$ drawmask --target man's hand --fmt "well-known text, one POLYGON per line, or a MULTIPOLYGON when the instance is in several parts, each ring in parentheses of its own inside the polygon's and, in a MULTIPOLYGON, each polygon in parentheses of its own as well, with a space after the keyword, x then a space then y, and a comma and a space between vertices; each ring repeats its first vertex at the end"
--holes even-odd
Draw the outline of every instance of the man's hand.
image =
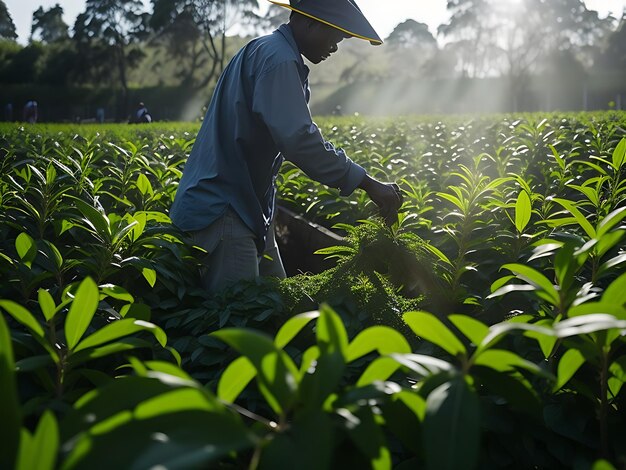
POLYGON ((359 187, 365 191, 375 204, 379 207, 380 213, 389 227, 397 221, 398 211, 402 203, 402 194, 397 184, 393 183, 382 183, 372 178, 366 174, 359 187))

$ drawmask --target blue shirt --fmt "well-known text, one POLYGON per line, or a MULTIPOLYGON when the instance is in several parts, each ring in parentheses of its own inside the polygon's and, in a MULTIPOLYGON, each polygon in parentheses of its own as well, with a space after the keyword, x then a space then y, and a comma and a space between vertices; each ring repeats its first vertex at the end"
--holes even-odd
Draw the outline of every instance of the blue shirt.
POLYGON ((364 169, 350 160, 344 152, 325 140, 312 119, 308 105, 310 94, 308 83, 308 69, 297 47, 290 26, 284 24, 270 35, 259 37, 242 48, 230 62, 219 79, 206 115, 183 172, 170 214, 173 224, 185 231, 193 231, 205 228, 224 214, 229 207, 236 212, 256 236, 258 250, 263 252, 267 230, 272 220, 276 194, 275 179, 285 158, 299 167, 310 177, 328 186, 340 188, 342 195, 349 195, 361 182, 365 174, 364 169))

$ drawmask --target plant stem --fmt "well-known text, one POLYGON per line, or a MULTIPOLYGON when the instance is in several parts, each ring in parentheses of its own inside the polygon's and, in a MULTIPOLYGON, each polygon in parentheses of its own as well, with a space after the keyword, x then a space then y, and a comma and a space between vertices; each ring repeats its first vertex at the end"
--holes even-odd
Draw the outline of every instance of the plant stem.
POLYGON ((608 353, 603 350, 601 358, 600 395, 600 410, 599 414, 601 454, 601 458, 608 458, 608 397, 607 399, 608 391, 608 353))

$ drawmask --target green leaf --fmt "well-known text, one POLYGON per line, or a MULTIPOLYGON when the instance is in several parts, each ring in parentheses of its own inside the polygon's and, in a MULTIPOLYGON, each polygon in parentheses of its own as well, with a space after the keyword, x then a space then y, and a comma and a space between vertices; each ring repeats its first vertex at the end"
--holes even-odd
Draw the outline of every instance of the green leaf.
POLYGON ((571 379, 576 372, 586 361, 582 353, 576 349, 568 349, 563 355, 559 362, 557 370, 557 382, 553 389, 553 394, 559 390, 571 379))
POLYGON ((626 297, 624 294, 626 291, 626 272, 612 282, 606 289, 602 296, 602 303, 625 306, 626 304, 626 297))
POLYGON ((572 214, 581 228, 582 228, 589 238, 596 238, 596 232, 592 225, 576 206, 575 202, 563 199, 558 198, 554 198, 553 201, 556 202, 562 206, 572 214))
POLYGON ((193 380, 190 375, 189 375, 180 368, 180 365, 175 365, 169 362, 159 361, 145 361, 144 365, 154 371, 162 372, 169 375, 173 376, 178 377, 185 380, 191 381, 193 380))
POLYGON ((591 470, 616 470, 616 469, 609 461, 602 459, 594 462, 592 468, 591 466, 591 470))
POLYGON ((371 470, 387 470, 392 468, 391 454, 387 445, 385 437, 381 428, 376 422, 370 408, 360 408, 354 415, 359 424, 353 425, 351 424, 347 426, 347 433, 356 446, 369 462, 371 470))
POLYGON ((626 235, 626 231, 622 230, 617 230, 612 232, 606 233, 600 237, 594 249, 598 257, 601 258, 611 249, 617 245, 622 239, 626 235))
POLYGON ((411 348, 405 338, 396 330, 392 328, 384 326, 373 326, 364 330, 356 336, 352 342, 348 345, 346 359, 347 364, 375 350, 381 355, 396 353, 411 353, 411 348))
POLYGON ((167 342, 167 337, 164 331, 154 324, 132 318, 114 321, 92 334, 80 342, 73 350, 76 353, 82 350, 99 346, 104 344, 130 335, 140 331, 147 331, 153 334, 164 348, 167 342))
POLYGON ((567 315, 570 319, 574 317, 587 316, 591 314, 605 314, 610 315, 620 320, 626 320, 626 308, 618 303, 607 302, 603 299, 599 302, 588 302, 572 307, 567 311, 567 315))
POLYGON ((506 321, 491 326, 489 329, 489 334, 482 340, 475 354, 478 354, 484 350, 492 347, 505 336, 511 333, 519 331, 532 332, 536 335, 541 335, 551 337, 555 336, 555 332, 550 328, 528 323, 510 322, 506 321))
POLYGON ((320 309, 320 316, 317 322, 317 337, 318 345, 322 354, 331 354, 335 352, 340 353, 343 358, 345 358, 348 345, 348 337, 342 321, 338 314, 330 307, 323 303, 320 309))
POLYGON ((626 382, 626 354, 612 361, 611 365, 609 367, 610 372, 612 373, 613 377, 623 383, 626 382))
POLYGON ((543 291, 547 297, 546 299, 553 305, 558 306, 560 301, 558 293, 551 281, 537 270, 528 266, 520 264, 504 264, 501 269, 507 269, 514 273, 520 279, 525 281, 543 291))
POLYGON ((379 357, 370 363, 359 378, 356 385, 359 387, 379 381, 385 381, 400 368, 400 363, 392 357, 379 357))
POLYGON ((113 237, 112 244, 117 245, 126 237, 127 237, 138 223, 137 221, 133 221, 127 225, 116 231, 113 237))
POLYGON ((99 302, 99 293, 98 286, 89 276, 82 281, 77 290, 68 312, 65 324, 65 334, 69 349, 73 350, 82 337, 90 323, 97 309, 99 302))
POLYGON ((614 227, 622 221, 626 216, 626 207, 621 207, 616 209, 610 213, 605 217, 602 220, 598 225, 597 238, 600 238, 606 234, 614 227))
POLYGON ((55 317, 56 311, 56 306, 54 300, 51 295, 47 290, 40 288, 38 291, 38 297, 39 305, 46 320, 49 321, 55 317))
MULTIPOLYGON (((536 340, 545 358, 547 358, 551 355, 554 347, 559 339, 554 336, 548 336, 544 334, 537 333, 533 331, 529 331, 524 334, 528 337, 536 340)), ((553 323, 551 319, 544 319, 538 321, 534 324, 540 327, 546 327, 550 330, 553 323)))
POLYGON ((36 429, 34 436, 22 440, 20 444, 19 455, 16 467, 16 470, 54 470, 56 463, 60 437, 57 422, 53 414, 50 410, 46 410, 43 414, 36 429))
POLYGON ((37 247, 35 242, 27 233, 23 232, 18 235, 15 242, 15 246, 19 257, 26 265, 30 267, 31 263, 35 259, 37 252, 37 247))
POLYGON ((68 361, 74 366, 87 361, 107 356, 113 354, 134 350, 140 348, 149 348, 153 346, 150 342, 134 337, 127 337, 115 342, 107 344, 103 346, 94 348, 86 349, 77 353, 72 354, 68 357, 68 361))
MULTIPOLYGON (((166 468, 171 469, 208 468, 212 467, 211 463, 229 455, 252 447, 253 439, 236 415, 220 408, 215 411, 208 411, 203 409, 175 410, 181 395, 173 395, 170 402, 173 406, 168 412, 142 418, 136 417, 131 410, 120 413, 119 425, 95 431, 93 426, 90 432, 79 435, 64 463, 63 470, 90 468, 98 468, 106 461, 106 468, 166 468)), ((158 406, 158 402, 154 402, 153 410, 158 406)))
POLYGON ((568 292, 574 280, 574 276, 587 258, 586 252, 577 256, 575 255, 576 248, 573 243, 566 243, 557 253, 554 260, 554 264, 555 276, 560 289, 565 292, 568 292))
POLYGON ((45 243, 51 253, 54 264, 59 271, 63 265, 63 258, 60 252, 56 246, 52 243, 48 241, 44 240, 45 243))
POLYGON ((321 312, 317 311, 310 311, 312 312, 303 313, 290 318, 279 330, 274 339, 274 344, 279 348, 283 348, 288 345, 291 340, 307 325, 314 319, 319 318, 321 312))
POLYGON ((134 302, 134 297, 125 289, 119 286, 111 284, 104 284, 99 286, 99 288, 101 295, 132 303, 134 302))
POLYGON ((148 283, 153 288, 155 284, 157 279, 156 271, 154 269, 148 268, 143 268, 142 270, 142 274, 148 283))
POLYGON ((615 149, 612 156, 612 163, 615 170, 617 171, 621 168, 624 163, 626 159, 626 138, 623 138, 618 144, 615 149))
POLYGON ((454 314, 449 316, 449 320, 474 344, 476 345, 480 344, 485 337, 489 332, 489 327, 481 322, 471 317, 464 315, 458 315, 454 314))
POLYGON ((436 317, 430 313, 418 311, 404 313, 403 317, 405 321, 414 332, 420 337, 439 346, 453 356, 460 354, 466 354, 466 348, 456 336, 436 317))
POLYGON ((315 413, 298 413, 285 431, 274 434, 262 451, 260 469, 290 469, 307 470, 330 469, 333 463, 333 451, 336 447, 335 430, 335 425, 328 413, 319 412, 315 413))
POLYGON ((595 188, 588 186, 580 186, 571 184, 567 186, 580 192, 584 194, 594 206, 600 206, 600 198, 601 196, 595 188))
POLYGON ((111 231, 110 222, 105 213, 99 208, 93 207, 93 206, 74 196, 69 196, 74 202, 79 210, 85 218, 85 220, 95 232, 107 241, 111 242, 111 231))
POLYGON ((488 367, 501 372, 514 370, 517 368, 528 370, 538 375, 542 375, 547 377, 551 377, 549 373, 544 372, 540 367, 533 363, 510 351, 498 349, 488 349, 490 350, 483 351, 473 357, 474 365, 488 367))
POLYGON ((281 350, 277 348, 272 340, 263 334, 250 330, 230 328, 224 328, 211 334, 231 346, 241 354, 249 359, 256 369, 259 386, 269 405, 279 414, 290 407, 295 397, 296 379, 300 374, 290 358, 281 350))
POLYGON ((571 336, 575 336, 613 329, 626 329, 626 320, 619 320, 612 315, 600 313, 591 313, 567 319, 554 324, 553 327, 556 335, 560 338, 566 338, 571 336))
POLYGON ((476 467, 478 460, 481 430, 480 419, 480 407, 478 398, 475 392, 471 390, 463 378, 459 377, 438 387, 428 395, 424 423, 423 442, 427 467, 431 469, 444 470, 471 469, 476 467))
POLYGON ((462 201, 456 197, 452 195, 446 193, 440 192, 438 192, 437 195, 438 196, 444 199, 445 199, 453 204, 462 211, 464 212, 465 211, 465 207, 462 201))
POLYGON ((0 306, 5 310, 17 321, 28 328, 31 333, 40 339, 44 339, 45 335, 44 331, 41 325, 29 311, 20 305, 13 301, 7 300, 0 300, 0 306))
POLYGON ((0 421, 2 424, 0 427, 0 468, 13 468, 20 437, 21 417, 21 410, 15 377, 15 366, 10 331, 3 316, 0 315, 0 421))
POLYGON ((518 232, 522 233, 528 224, 531 218, 532 208, 531 201, 529 196, 527 192, 522 190, 519 194, 516 202, 515 209, 515 225, 518 232))
POLYGON ((241 356, 231 363, 224 371, 218 383, 217 394, 218 398, 226 402, 233 403, 245 388, 256 375, 256 369, 249 359, 244 356, 241 356))
POLYGON ((136 183, 137 187, 143 196, 144 195, 149 194, 151 197, 154 193, 151 183, 144 173, 140 173, 137 179, 136 183))
POLYGON ((453 365, 443 360, 431 356, 416 354, 392 354, 390 357, 394 359, 399 364, 405 367, 423 377, 440 374, 441 372, 453 373, 454 369, 453 365))

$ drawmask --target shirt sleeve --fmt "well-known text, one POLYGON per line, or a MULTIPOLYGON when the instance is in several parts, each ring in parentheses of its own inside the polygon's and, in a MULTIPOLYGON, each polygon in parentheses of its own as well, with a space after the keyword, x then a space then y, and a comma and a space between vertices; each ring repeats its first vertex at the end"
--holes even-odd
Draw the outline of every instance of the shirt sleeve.
POLYGON ((344 196, 352 193, 362 181, 366 173, 362 167, 351 160, 342 149, 335 148, 331 143, 324 140, 319 129, 312 120, 305 93, 295 62, 284 62, 261 75, 256 81, 253 99, 253 111, 265 124, 278 149, 286 159, 292 162, 304 171, 309 177, 327 186, 339 188, 344 196))

